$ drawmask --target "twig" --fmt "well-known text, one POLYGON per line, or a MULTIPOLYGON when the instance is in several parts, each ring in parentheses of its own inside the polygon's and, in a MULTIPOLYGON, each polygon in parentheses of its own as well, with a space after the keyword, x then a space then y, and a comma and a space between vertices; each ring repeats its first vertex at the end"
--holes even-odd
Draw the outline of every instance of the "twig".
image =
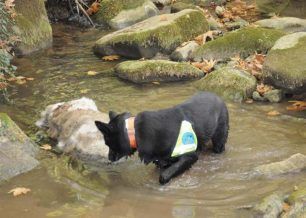
POLYGON ((80 3, 79 5, 78 0, 75 0, 77 10, 78 16, 79 14, 79 7, 80 3))
POLYGON ((89 21, 93 26, 94 28, 95 26, 93 22, 85 10, 82 6, 78 1, 79 0, 75 0, 77 5, 81 10, 85 16, 86 16, 89 21))
POLYGON ((88 8, 90 7, 82 0, 79 0, 82 4, 88 8))
POLYGON ((70 1, 72 0, 68 0, 68 4, 71 11, 74 16, 74 12, 70 1))

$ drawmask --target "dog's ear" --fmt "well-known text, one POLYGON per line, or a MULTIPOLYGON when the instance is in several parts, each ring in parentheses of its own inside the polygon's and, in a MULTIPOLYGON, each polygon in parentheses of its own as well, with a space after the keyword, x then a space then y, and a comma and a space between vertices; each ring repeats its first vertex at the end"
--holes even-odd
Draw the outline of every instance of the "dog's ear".
POLYGON ((110 135, 111 131, 111 130, 108 124, 106 123, 101 122, 99 121, 95 121, 95 124, 100 131, 104 134, 106 135, 110 135))
POLYGON ((117 116, 118 114, 117 113, 113 111, 109 111, 109 116, 110 120, 111 120, 117 116))

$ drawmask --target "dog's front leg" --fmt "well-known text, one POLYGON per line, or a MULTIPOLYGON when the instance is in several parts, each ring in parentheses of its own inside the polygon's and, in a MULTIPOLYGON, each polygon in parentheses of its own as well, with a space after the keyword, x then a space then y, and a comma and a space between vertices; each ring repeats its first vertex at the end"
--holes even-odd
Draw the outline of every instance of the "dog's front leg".
POLYGON ((169 182, 172 178, 177 176, 181 174, 192 166, 198 159, 198 155, 195 153, 190 153, 192 154, 187 154, 180 157, 179 157, 178 161, 174 163, 167 168, 161 171, 160 177, 159 180, 160 184, 165 184, 169 182))

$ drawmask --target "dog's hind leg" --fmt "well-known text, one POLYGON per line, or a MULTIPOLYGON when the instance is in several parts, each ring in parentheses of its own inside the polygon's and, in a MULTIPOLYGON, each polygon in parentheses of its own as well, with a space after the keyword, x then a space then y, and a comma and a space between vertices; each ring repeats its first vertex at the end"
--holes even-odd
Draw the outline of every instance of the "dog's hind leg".
POLYGON ((178 161, 174 163, 167 168, 161 171, 160 177, 159 180, 160 184, 165 184, 169 182, 172 178, 177 176, 181 174, 192 166, 198 159, 198 157, 196 153, 192 153, 184 155, 180 157, 179 157, 178 161))

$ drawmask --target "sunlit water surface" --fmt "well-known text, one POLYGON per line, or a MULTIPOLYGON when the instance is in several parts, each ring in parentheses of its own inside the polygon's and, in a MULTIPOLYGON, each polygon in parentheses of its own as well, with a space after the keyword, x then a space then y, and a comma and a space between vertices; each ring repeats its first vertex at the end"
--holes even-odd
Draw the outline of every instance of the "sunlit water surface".
MULTIPOLYGON (((262 164, 284 159, 298 152, 306 154, 306 129, 305 112, 289 114, 285 111, 286 104, 241 104, 227 103, 230 113, 230 133, 225 153, 218 155, 208 152, 204 153, 196 164, 188 172, 164 186, 158 185, 158 172, 153 165, 145 166, 135 157, 124 163, 83 170, 71 164, 67 165, 66 157, 58 156, 42 151, 40 155, 41 166, 34 170, 4 183, 0 184, 0 211, 1 217, 119 217, 251 217, 251 211, 242 208, 248 207, 268 195, 276 191, 283 193, 291 191, 294 186, 306 179, 305 171, 271 178, 253 176, 253 168, 262 164), (31 192, 25 196, 15 198, 7 193, 11 188, 22 186, 30 188, 31 192), (276 117, 270 117, 265 114, 272 110, 279 110, 283 115, 276 117)), ((94 99, 101 111, 115 110, 120 112, 129 111, 135 114, 139 111, 164 108, 178 104, 197 92, 190 82, 139 86, 122 81, 106 72, 95 76, 87 76, 89 70, 101 72, 114 66, 115 62, 105 62, 94 56, 91 50, 94 41, 106 33, 95 30, 83 32, 73 27, 54 25, 54 46, 43 52, 15 60, 19 74, 36 79, 13 88, 11 99, 15 102, 11 105, 0 105, 0 111, 8 113, 29 135, 35 132, 34 121, 38 119, 40 111, 48 104, 79 98, 85 96, 94 99)))

